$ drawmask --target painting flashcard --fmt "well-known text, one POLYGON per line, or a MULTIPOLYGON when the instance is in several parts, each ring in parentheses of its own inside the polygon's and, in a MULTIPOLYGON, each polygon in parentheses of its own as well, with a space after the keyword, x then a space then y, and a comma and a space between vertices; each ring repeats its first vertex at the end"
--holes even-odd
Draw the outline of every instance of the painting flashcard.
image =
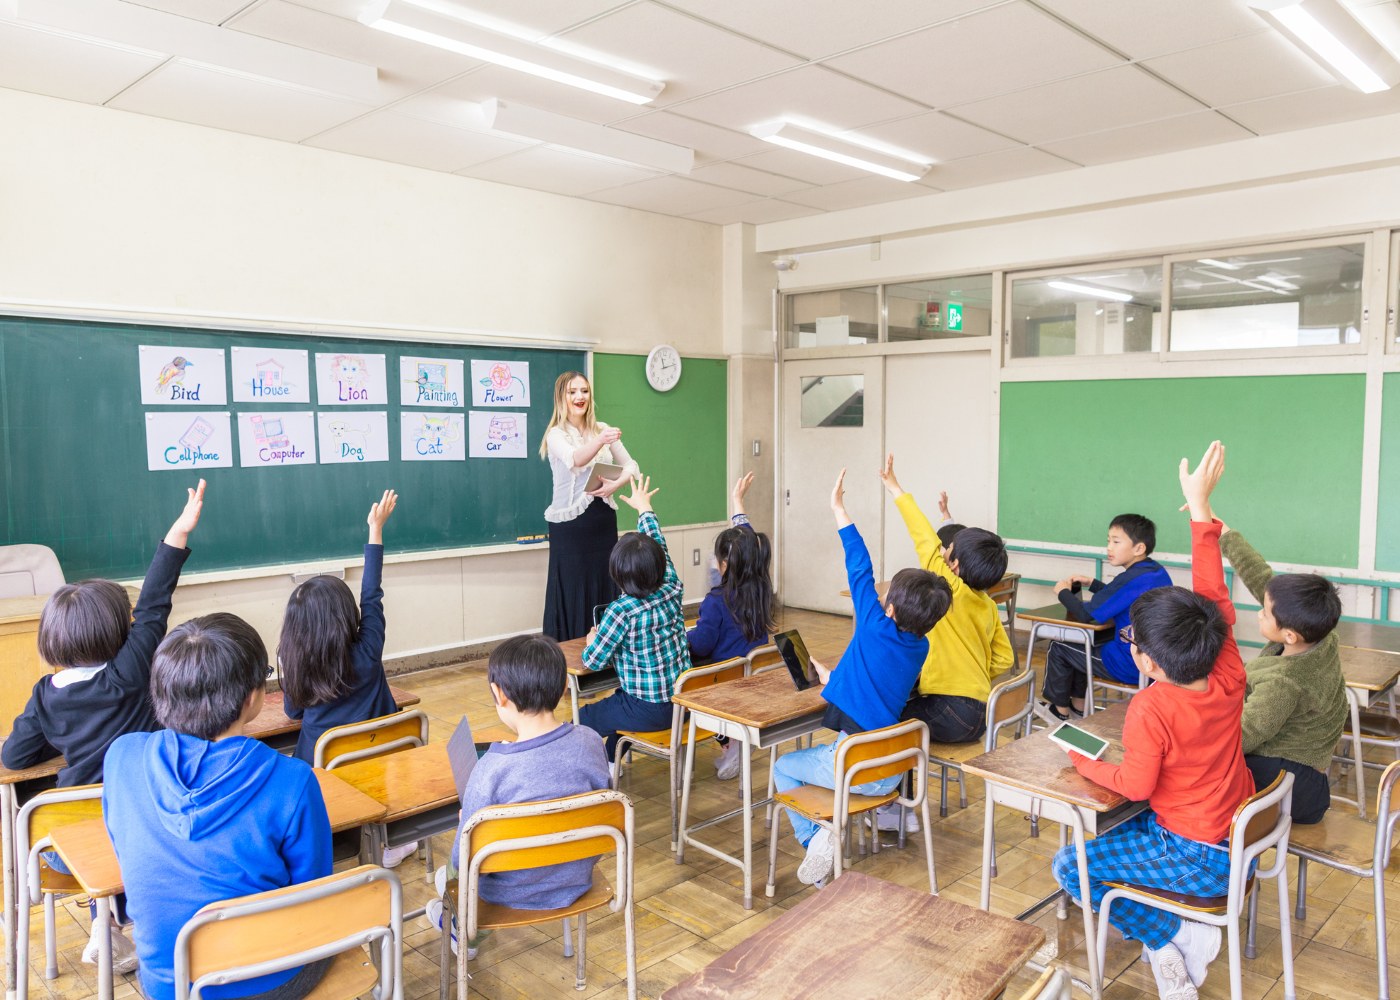
POLYGON ((230 349, 234 402, 277 403, 310 403, 309 356, 307 351, 275 347, 252 347, 234 346, 230 349))
POLYGON ((352 351, 340 353, 316 353, 317 400, 320 406, 355 405, 387 405, 385 355, 352 351))
POLYGON ((382 411, 317 412, 320 463, 325 464, 388 462, 389 456, 387 413, 382 411))
POLYGON ((140 345, 138 350, 142 405, 189 405, 196 406, 227 405, 225 352, 221 349, 140 345))
POLYGON ((473 458, 527 458, 526 431, 527 413, 475 411, 469 413, 469 456, 473 458))
POLYGON ((400 370, 401 402, 402 406, 449 407, 457 408, 464 406, 464 375, 465 363, 461 360, 415 357, 401 357, 399 362, 400 370))
POLYGON ((238 414, 240 455, 240 466, 244 468, 316 464, 315 422, 311 411, 242 412, 238 414))
POLYGON ((148 470, 153 471, 232 467, 232 443, 229 412, 180 413, 176 412, 147 412, 145 416, 148 470))
POLYGON ((472 359, 471 363, 472 407, 492 406, 526 408, 530 406, 529 375, 529 363, 472 359))
POLYGON ((466 444, 464 430, 464 414, 453 412, 402 411, 401 416, 401 461, 466 461, 466 444))

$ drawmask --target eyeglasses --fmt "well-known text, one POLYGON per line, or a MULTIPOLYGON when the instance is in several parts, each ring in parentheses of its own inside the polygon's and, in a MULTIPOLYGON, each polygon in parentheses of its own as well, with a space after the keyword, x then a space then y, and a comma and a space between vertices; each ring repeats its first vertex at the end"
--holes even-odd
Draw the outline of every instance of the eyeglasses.
POLYGON ((1129 645, 1136 645, 1133 626, 1129 625, 1121 629, 1118 634, 1120 640, 1129 645))

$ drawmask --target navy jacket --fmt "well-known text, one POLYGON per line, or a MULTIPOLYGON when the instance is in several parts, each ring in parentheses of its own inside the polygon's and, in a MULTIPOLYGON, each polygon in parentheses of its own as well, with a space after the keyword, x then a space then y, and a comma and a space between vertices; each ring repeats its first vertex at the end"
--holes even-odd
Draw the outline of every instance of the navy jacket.
POLYGON ((1129 567, 1107 584, 1097 579, 1089 586, 1094 598, 1087 603, 1068 589, 1059 592, 1059 599, 1072 620, 1083 622, 1112 622, 1113 628, 1110 640, 1095 647, 1106 669, 1121 682, 1136 682, 1139 673, 1127 645, 1120 640, 1117 632, 1131 624, 1130 610, 1134 601, 1148 590, 1173 585, 1165 568, 1150 558, 1129 567))

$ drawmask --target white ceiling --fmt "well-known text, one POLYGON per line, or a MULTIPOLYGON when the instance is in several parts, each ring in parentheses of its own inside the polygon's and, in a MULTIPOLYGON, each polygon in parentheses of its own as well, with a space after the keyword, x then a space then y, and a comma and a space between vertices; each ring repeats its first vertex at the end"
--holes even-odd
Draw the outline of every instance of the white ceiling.
MULTIPOLYGON (((657 101, 640 108, 373 30, 356 21, 369 0, 41 0, 67 12, 62 30, 22 21, 24 2, 0 0, 0 86, 713 223, 769 222, 1400 111, 1400 90, 1366 96, 1344 87, 1271 29, 1240 0, 519 0, 451 0, 461 6, 644 69, 666 85, 657 101), (680 176, 488 132, 473 105, 492 96, 695 149, 695 169, 680 176), (747 134, 749 127, 782 117, 798 117, 882 140, 937 161, 924 179, 907 184, 763 143, 747 134)), ((1346 0, 1371 23, 1400 41, 1400 0, 1346 0)))

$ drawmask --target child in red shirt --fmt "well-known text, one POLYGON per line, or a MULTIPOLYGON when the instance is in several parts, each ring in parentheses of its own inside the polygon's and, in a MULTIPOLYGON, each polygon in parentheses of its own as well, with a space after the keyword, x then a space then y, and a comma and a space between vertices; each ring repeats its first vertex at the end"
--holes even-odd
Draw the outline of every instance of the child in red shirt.
MULTIPOLYGON (((1255 790, 1243 756, 1241 723, 1247 676, 1231 628, 1236 618, 1225 582, 1219 540, 1222 524, 1212 516, 1209 498, 1224 469, 1225 448, 1217 441, 1212 444, 1193 474, 1183 458, 1179 477, 1191 516, 1193 592, 1180 587, 1159 588, 1143 594, 1132 606, 1132 625, 1123 636, 1141 673, 1158 682, 1135 695, 1129 705, 1123 733, 1123 764, 1117 765, 1069 753, 1079 773, 1151 808, 1086 845, 1091 901, 1096 907, 1107 890, 1104 882, 1118 880, 1201 896, 1223 895, 1227 891, 1229 870, 1228 833, 1233 813, 1255 790)), ((1126 937, 1143 941, 1162 997, 1174 1000, 1194 999, 1221 944, 1221 930, 1130 900, 1119 900, 1111 910, 1111 921, 1126 937)), ((1080 885, 1073 847, 1059 851, 1052 866, 1058 883, 1078 901, 1080 885)))

